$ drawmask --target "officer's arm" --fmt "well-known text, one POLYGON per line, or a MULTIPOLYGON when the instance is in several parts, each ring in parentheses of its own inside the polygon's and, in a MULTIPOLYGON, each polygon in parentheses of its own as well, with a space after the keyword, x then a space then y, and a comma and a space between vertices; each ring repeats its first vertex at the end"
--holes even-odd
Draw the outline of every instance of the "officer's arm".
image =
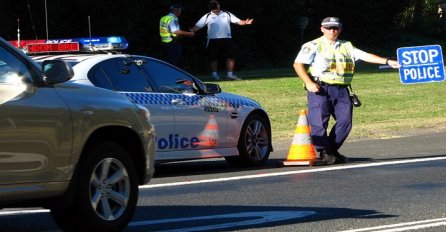
POLYGON ((194 36, 194 32, 193 31, 189 31, 177 30, 178 31, 174 31, 173 33, 181 36, 187 36, 192 37, 194 36))
POLYGON ((307 72, 304 64, 302 63, 295 62, 293 65, 294 68, 297 74, 302 80, 304 83, 307 90, 311 92, 318 92, 320 87, 319 86, 319 85, 314 82, 311 78, 307 72))
POLYGON ((371 53, 367 53, 360 50, 359 49, 359 53, 357 50, 355 51, 358 55, 358 58, 364 61, 371 63, 380 64, 389 65, 394 68, 398 68, 402 66, 395 60, 391 60, 371 53))

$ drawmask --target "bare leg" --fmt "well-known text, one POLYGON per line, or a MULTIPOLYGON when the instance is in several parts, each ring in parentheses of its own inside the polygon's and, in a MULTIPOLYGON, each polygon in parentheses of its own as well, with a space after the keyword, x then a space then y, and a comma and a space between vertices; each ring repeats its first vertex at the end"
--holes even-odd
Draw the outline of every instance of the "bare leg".
POLYGON ((226 60, 227 72, 233 72, 235 64, 235 60, 234 58, 230 58, 226 60))
POLYGON ((230 58, 226 60, 227 72, 227 77, 228 79, 237 80, 241 80, 241 78, 238 78, 233 72, 235 64, 235 60, 234 58, 230 58))

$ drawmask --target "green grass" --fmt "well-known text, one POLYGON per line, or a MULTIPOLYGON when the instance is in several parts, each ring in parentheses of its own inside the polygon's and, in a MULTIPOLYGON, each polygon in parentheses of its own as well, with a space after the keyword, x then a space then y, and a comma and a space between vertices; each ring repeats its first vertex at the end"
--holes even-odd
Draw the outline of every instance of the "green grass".
MULTIPOLYGON (((446 129, 446 103, 445 82, 405 85, 401 83, 397 70, 380 71, 376 66, 366 66, 356 72, 352 86, 362 103, 362 107, 354 108, 353 119, 353 129, 348 140, 354 140, 376 138, 400 137, 419 132, 446 129)), ((307 108, 306 93, 302 86, 302 82, 295 74, 291 67, 290 69, 262 70, 237 73, 244 79, 240 81, 222 81, 218 82, 224 91, 238 94, 249 97, 259 102, 267 111, 272 123, 273 139, 277 140, 289 138, 293 136, 295 126, 297 122, 299 110, 307 108)))

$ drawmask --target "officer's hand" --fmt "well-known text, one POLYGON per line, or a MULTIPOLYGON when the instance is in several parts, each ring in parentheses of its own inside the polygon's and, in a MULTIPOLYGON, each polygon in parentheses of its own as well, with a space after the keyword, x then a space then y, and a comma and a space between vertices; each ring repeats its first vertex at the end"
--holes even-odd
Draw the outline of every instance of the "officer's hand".
POLYGON ((393 68, 399 68, 402 66, 397 62, 399 61, 393 60, 388 60, 388 65, 392 67, 393 68))
POLYGON ((313 92, 319 92, 320 86, 317 84, 313 82, 309 83, 306 83, 305 86, 308 91, 313 92))

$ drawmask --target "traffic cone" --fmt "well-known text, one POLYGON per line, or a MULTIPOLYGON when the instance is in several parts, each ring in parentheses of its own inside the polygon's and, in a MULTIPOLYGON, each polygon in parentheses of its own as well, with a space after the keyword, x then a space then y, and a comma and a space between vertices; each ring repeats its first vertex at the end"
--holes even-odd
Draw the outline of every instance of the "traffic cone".
POLYGON ((217 145, 218 133, 218 125, 214 115, 211 115, 202 133, 198 136, 199 142, 196 143, 197 145, 205 147, 214 147, 217 145))
POLYGON ((283 163, 284 166, 300 166, 298 165, 305 166, 307 165, 312 166, 319 165, 323 165, 324 163, 323 161, 317 160, 316 155, 316 150, 312 142, 310 134, 310 128, 308 124, 307 118, 307 114, 306 110, 301 110, 299 117, 298 122, 295 129, 295 133, 287 158, 283 163))

